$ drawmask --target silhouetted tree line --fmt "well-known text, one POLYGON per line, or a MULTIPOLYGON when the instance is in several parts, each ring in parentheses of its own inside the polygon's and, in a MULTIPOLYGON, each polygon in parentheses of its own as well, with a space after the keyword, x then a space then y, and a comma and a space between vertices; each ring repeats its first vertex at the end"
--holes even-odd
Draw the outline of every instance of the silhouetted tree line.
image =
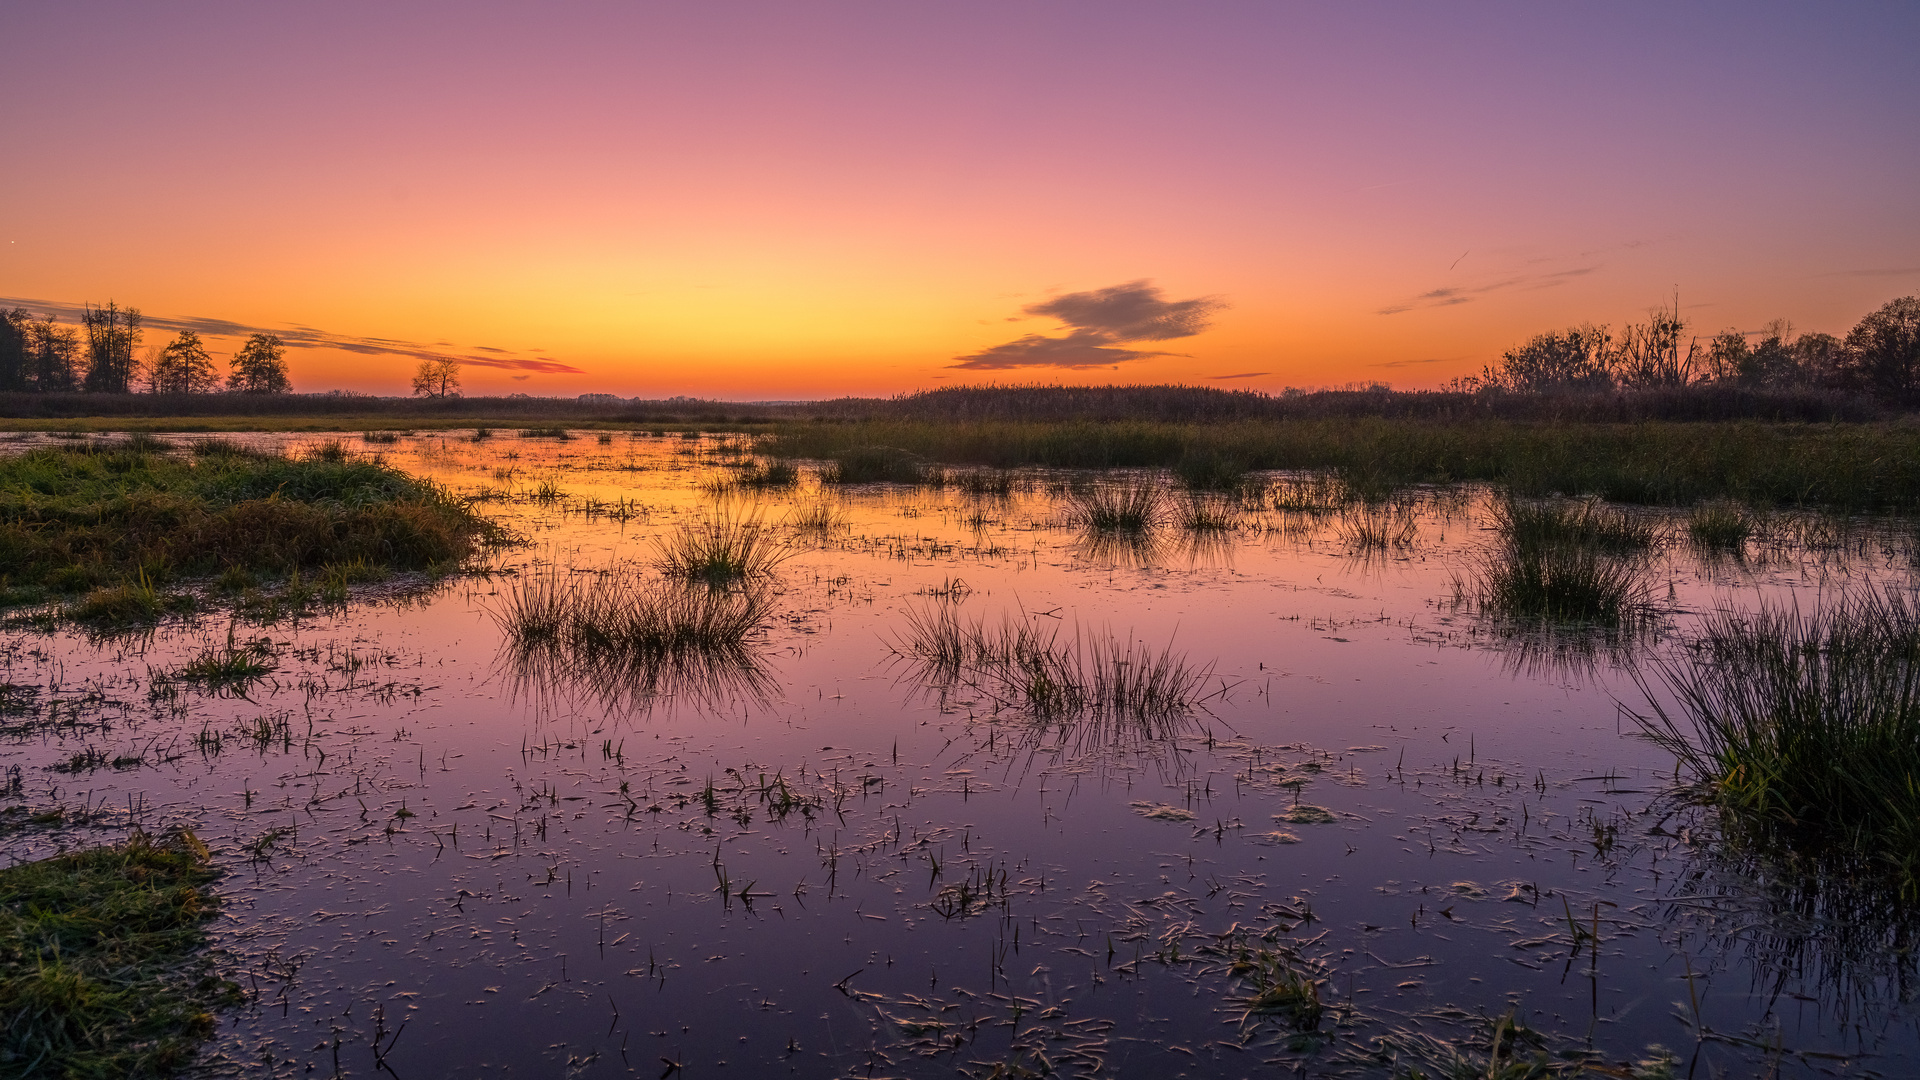
POLYGON ((1756 335, 1729 328, 1702 344, 1697 337, 1681 345, 1686 326, 1675 308, 1656 309, 1647 323, 1626 325, 1617 336, 1605 326, 1584 325, 1536 336, 1475 376, 1457 380, 1447 388, 1456 391, 1524 394, 1578 391, 1669 390, 1693 387, 1735 387, 1753 391, 1816 389, 1863 394, 1903 407, 1920 406, 1920 296, 1895 299, 1862 319, 1843 339, 1824 333, 1793 334, 1790 323, 1777 319, 1756 335))
POLYGON ((37 319, 24 309, 0 310, 0 392, 126 394, 142 389, 159 395, 196 395, 224 391, 248 394, 286 394, 292 391, 283 344, 274 334, 253 334, 233 358, 224 380, 196 331, 183 330, 163 348, 143 358, 138 351, 143 336, 140 311, 110 303, 100 307, 85 306, 79 328, 56 323, 51 316, 37 319))

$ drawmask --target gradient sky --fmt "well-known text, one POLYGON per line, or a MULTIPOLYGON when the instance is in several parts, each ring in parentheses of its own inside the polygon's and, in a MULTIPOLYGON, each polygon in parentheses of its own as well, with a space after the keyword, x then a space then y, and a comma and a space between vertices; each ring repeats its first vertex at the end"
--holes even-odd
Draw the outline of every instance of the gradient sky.
POLYGON ((1920 289, 1920 4, 1565 4, 997 3, 95 4, 11 3, 0 43, 0 94, 10 124, 0 171, 0 297, 42 312, 109 298, 144 309, 160 345, 168 327, 269 328, 292 337, 296 388, 403 392, 419 354, 463 356, 468 393, 701 395, 753 399, 884 393, 969 381, 1206 381, 1264 389, 1378 380, 1415 388, 1473 371, 1531 333, 1582 321, 1629 322, 1675 293, 1700 334, 1787 317, 1800 329, 1839 332, 1888 299, 1920 289))

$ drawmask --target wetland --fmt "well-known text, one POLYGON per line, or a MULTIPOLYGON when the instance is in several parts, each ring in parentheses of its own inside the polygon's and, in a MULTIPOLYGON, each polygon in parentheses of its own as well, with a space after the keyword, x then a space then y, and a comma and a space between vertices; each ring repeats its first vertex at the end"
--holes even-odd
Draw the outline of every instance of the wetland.
MULTIPOLYGON (((1146 464, 1039 431, 824 426, 806 437, 665 429, 18 434, 0 448, 8 609, 0 638, 1 1070, 21 1075, 1072 1076, 1905 1076, 1916 1054, 1915 842, 1920 837, 1920 530, 1897 454, 1863 468, 1774 455, 1778 440, 1717 432, 1700 469, 1574 447, 1488 481, 1474 440, 1388 435, 1383 426, 1330 442, 1397 440, 1404 462, 1263 469, 1307 452, 1242 453, 1251 442, 1162 448, 1146 464), (1788 505, 1781 493, 1831 479, 1826 505, 1788 505)), ((1794 437, 1840 462, 1846 434, 1794 437)))

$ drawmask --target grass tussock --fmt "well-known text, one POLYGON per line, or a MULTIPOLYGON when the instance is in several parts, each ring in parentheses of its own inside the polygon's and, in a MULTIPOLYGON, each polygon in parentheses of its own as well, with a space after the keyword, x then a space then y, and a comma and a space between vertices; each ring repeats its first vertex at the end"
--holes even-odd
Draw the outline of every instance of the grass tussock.
POLYGON ((1166 488, 1156 477, 1142 476, 1110 483, 1097 483, 1067 491, 1065 510, 1069 524, 1087 531, 1099 533, 1145 533, 1165 525, 1175 508, 1166 488))
POLYGON ((1502 618, 1560 624, 1577 623, 1616 627, 1632 622, 1648 608, 1649 592, 1642 565, 1586 548, 1566 545, 1527 547, 1506 543, 1481 557, 1471 586, 1461 582, 1460 591, 1469 594, 1483 612, 1502 618))
POLYGON ((1889 588, 1852 592, 1813 612, 1771 605, 1750 613, 1721 612, 1709 618, 1688 656, 1660 663, 1643 683, 1648 710, 1637 718, 1648 737, 1672 753, 1700 799, 1720 809, 1725 830, 1790 850, 1859 856, 1897 876, 1907 900, 1920 899, 1920 596, 1889 588))
POLYGON ((570 441, 573 437, 569 430, 563 427, 554 426, 550 427, 527 427, 518 429, 516 433, 518 438, 527 439, 545 439, 557 441, 570 441))
POLYGON ((824 539, 846 528, 849 520, 846 510, 831 499, 822 498, 794 508, 782 522, 785 527, 797 535, 816 540, 824 539))
POLYGON ((1696 546, 1709 551, 1731 552, 1742 549, 1755 530, 1755 519, 1739 504, 1723 501, 1713 501, 1692 509, 1687 522, 1688 539, 1696 546))
POLYGON ((1076 630, 1071 638, 1063 638, 1060 627, 1006 616, 997 624, 962 617, 953 604, 936 604, 909 612, 905 631, 892 647, 896 655, 920 663, 922 681, 939 688, 965 687, 989 697, 998 707, 1017 709, 1042 720, 1090 716, 1152 721, 1182 716, 1205 702, 1212 669, 1193 665, 1169 646, 1157 651, 1130 637, 1076 630))
POLYGON ((452 494, 380 462, 352 455, 337 442, 321 443, 299 458, 257 453, 215 452, 184 457, 109 445, 49 448, 0 459, 0 564, 11 569, 0 585, 0 603, 8 606, 66 599, 70 617, 99 622, 148 622, 186 602, 163 591, 174 582, 234 570, 284 575, 297 569, 360 563, 401 571, 452 567, 502 533, 452 494))
POLYGON ((217 977, 200 954, 217 901, 209 886, 217 877, 203 843, 184 830, 160 841, 138 832, 122 844, 87 849, 0 870, 0 1046, 0 1074, 24 1077, 142 1077, 171 1075, 192 1064, 200 1044, 215 1032, 214 1009, 239 1002, 238 987, 217 977))
POLYGON ((1341 512, 1336 535, 1350 548, 1363 551, 1381 551, 1403 549, 1413 546, 1418 534, 1418 518, 1410 507, 1389 503, 1348 505, 1341 512))
POLYGON ((1576 547, 1617 554, 1647 551, 1660 541, 1660 530, 1652 520, 1620 511, 1595 499, 1573 500, 1531 500, 1507 498, 1493 504, 1494 525, 1510 543, 1522 548, 1576 547))
POLYGON ((793 554, 778 530, 768 525, 758 516, 720 514, 695 524, 683 524, 656 541, 656 564, 668 577, 720 587, 742 580, 763 580, 772 576, 778 565, 793 554))
POLYGON ((632 568, 617 568, 590 575, 569 574, 551 567, 519 578, 492 614, 509 642, 509 666, 516 682, 544 694, 564 686, 585 688, 610 709, 638 709, 666 696, 689 696, 720 701, 729 693, 756 696, 765 678, 750 639, 764 628, 772 608, 771 593, 758 583, 731 589, 700 588, 679 580, 646 577, 632 568))

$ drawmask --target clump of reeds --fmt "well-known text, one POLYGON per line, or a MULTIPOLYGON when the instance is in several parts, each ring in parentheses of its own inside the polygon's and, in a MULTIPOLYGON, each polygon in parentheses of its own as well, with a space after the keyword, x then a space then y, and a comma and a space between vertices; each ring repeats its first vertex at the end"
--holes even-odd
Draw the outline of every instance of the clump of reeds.
POLYGON ((1641 565, 1578 546, 1554 545, 1527 547, 1506 543, 1482 557, 1472 589, 1473 598, 1484 612, 1510 618, 1615 626, 1624 624, 1646 610, 1649 594, 1641 565))
POLYGON ((1412 546, 1418 534, 1418 519, 1410 507, 1391 503, 1350 505, 1342 509, 1338 529, 1340 539, 1351 548, 1363 551, 1384 551, 1390 549, 1402 549, 1412 546))
POLYGON ((733 482, 741 487, 753 489, 781 489, 792 488, 798 485, 800 478, 799 470, 792 462, 778 459, 764 461, 752 460, 738 473, 733 482))
POLYGON ((1501 536, 1500 544, 1480 557, 1471 593, 1483 611, 1506 618, 1619 627, 1646 613, 1650 597, 1642 552, 1658 538, 1653 525, 1587 501, 1568 503, 1537 502, 1508 499, 1494 503, 1493 521, 1501 536))
POLYGON ((517 431, 517 437, 524 439, 547 439, 559 441, 569 441, 574 437, 565 427, 534 427, 522 428, 517 431))
POLYGON ((1039 626, 1032 620, 1005 616, 995 625, 982 618, 964 619, 953 604, 938 604, 909 612, 906 629, 893 646, 896 655, 920 662, 922 679, 935 687, 965 686, 992 699, 1000 707, 1015 708, 1041 719, 1094 716, 1152 720, 1185 714, 1202 704, 1212 669, 1192 665, 1169 645, 1157 652, 1138 640, 1080 628, 1064 640, 1059 625, 1039 626))
POLYGON ((834 455, 829 465, 821 472, 821 481, 830 484, 858 484, 884 482, 919 484, 926 480, 930 472, 921 456, 896 448, 883 446, 868 446, 849 449, 834 455))
POLYGON ((549 689, 563 683, 587 688, 610 707, 641 707, 662 696, 687 693, 716 697, 727 687, 755 688, 763 678, 749 640, 764 627, 773 603, 767 588, 753 583, 729 589, 701 588, 680 580, 645 577, 632 568, 618 567, 591 575, 569 574, 554 567, 518 578, 492 616, 508 636, 512 672, 520 682, 549 689))
POLYGON ((1492 511, 1496 527, 1511 543, 1523 547, 1575 546, 1604 552, 1625 553, 1644 551, 1658 543, 1660 532, 1654 521, 1609 507, 1597 499, 1567 500, 1526 500, 1511 498, 1495 501, 1492 511))
POLYGON ((494 434, 493 429, 484 426, 475 428, 469 440, 476 443, 487 441, 492 438, 494 434))
POLYGON ((656 563, 668 576, 718 587, 735 581, 770 577, 779 564, 792 554, 777 531, 757 516, 720 514, 697 523, 683 524, 656 541, 656 563))
POLYGON ((344 442, 339 439, 327 439, 306 447, 305 456, 307 460, 332 464, 339 464, 350 460, 353 455, 344 442))
POLYGON ((1656 664, 1652 679, 1641 679, 1648 710, 1636 716, 1647 736, 1674 755, 1699 798, 1719 808, 1725 825, 1738 832, 1803 852, 1859 853, 1898 875, 1910 900, 1920 891, 1920 598, 1911 592, 1872 588, 1846 594, 1812 613, 1773 605, 1748 613, 1721 612, 1709 617, 1688 654, 1656 664))
POLYGON ((389 431, 367 431, 362 434, 363 443, 385 445, 396 444, 400 437, 397 433, 389 431))
POLYGON ((1712 551, 1737 551, 1743 547, 1754 531, 1754 519, 1745 509, 1736 503, 1717 501, 1699 505, 1692 510, 1687 521, 1688 538, 1698 547, 1712 551))
POLYGON ((1092 532, 1144 533, 1163 526, 1172 511, 1172 502, 1164 485, 1152 476, 1141 476, 1110 483, 1097 483, 1068 490, 1066 514, 1070 524, 1092 532))
POLYGON ((836 503, 826 498, 821 498, 792 510, 783 521, 784 526, 798 534, 818 539, 827 537, 845 527, 847 523, 847 512, 836 503))
POLYGON ((1000 497, 1008 496, 1015 490, 1016 478, 1011 471, 999 469, 967 469, 948 471, 945 475, 945 483, 969 495, 1000 497))

